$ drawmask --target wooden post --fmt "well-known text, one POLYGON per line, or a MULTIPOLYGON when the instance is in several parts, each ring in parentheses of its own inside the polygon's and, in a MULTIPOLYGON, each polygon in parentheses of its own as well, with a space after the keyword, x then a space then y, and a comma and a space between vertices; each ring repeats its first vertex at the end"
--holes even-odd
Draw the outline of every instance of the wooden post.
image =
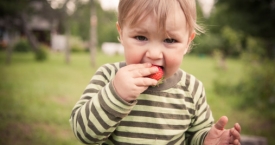
POLYGON ((97 20, 96 9, 95 0, 90 0, 91 4, 90 19, 90 43, 89 47, 90 53, 91 65, 92 67, 96 67, 96 54, 97 38, 97 20))
POLYGON ((69 38, 70 40, 70 28, 69 19, 68 21, 69 17, 68 16, 66 20, 67 22, 65 28, 66 26, 66 33, 65 31, 66 35, 66 40, 65 55, 65 62, 66 64, 70 64, 70 52, 71 48, 70 44, 69 40, 70 42, 69 38))
POLYGON ((22 12, 20 16, 21 16, 22 24, 25 35, 26 35, 29 42, 32 48, 35 53, 38 53, 39 49, 38 47, 38 43, 35 36, 33 35, 28 25, 28 18, 26 13, 22 12))

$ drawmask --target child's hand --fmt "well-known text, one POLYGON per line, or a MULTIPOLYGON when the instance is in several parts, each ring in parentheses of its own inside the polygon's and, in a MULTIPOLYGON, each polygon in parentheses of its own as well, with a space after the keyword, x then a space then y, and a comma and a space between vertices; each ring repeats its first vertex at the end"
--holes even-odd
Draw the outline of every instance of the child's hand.
POLYGON ((222 116, 217 122, 210 130, 207 135, 204 142, 204 145, 240 145, 240 136, 241 128, 239 124, 237 122, 234 126, 234 127, 229 130, 230 129, 224 129, 224 128, 228 121, 228 119, 226 116, 222 116))
POLYGON ((138 96, 150 86, 156 85, 157 81, 153 79, 144 76, 147 76, 151 74, 155 73, 159 70, 155 67, 151 67, 152 65, 148 63, 143 63, 145 64, 134 64, 128 65, 118 70, 118 71, 113 81, 113 84, 116 91, 119 96, 126 101, 129 102, 136 100, 137 96, 138 96))

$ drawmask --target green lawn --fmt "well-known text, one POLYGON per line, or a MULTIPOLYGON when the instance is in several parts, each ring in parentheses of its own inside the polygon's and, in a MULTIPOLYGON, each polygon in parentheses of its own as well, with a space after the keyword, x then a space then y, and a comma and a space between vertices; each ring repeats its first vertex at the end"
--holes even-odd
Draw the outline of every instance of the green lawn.
MULTIPOLYGON (((79 98, 96 69, 90 67, 90 61, 88 53, 84 53, 72 54, 70 65, 65 64, 64 54, 58 53, 51 53, 48 60, 44 62, 35 62, 32 53, 23 54, 13 53, 11 65, 5 65, 5 53, 0 51, 0 118, 1 122, 0 127, 0 144, 11 145, 80 145, 72 133, 68 120, 73 106, 79 98)), ((238 60, 229 60, 227 70, 223 71, 217 69, 216 61, 209 57, 198 57, 189 55, 184 58, 182 66, 183 69, 194 75, 204 83, 206 90, 208 102, 211 107, 216 120, 223 115, 228 116, 229 120, 228 127, 231 127, 235 122, 239 122, 243 128, 243 133, 253 135, 257 124, 257 119, 251 119, 251 111, 237 109, 238 100, 236 97, 218 96, 213 90, 212 81, 218 77, 229 83, 236 83, 240 78, 242 73, 241 65, 238 60), (256 126, 253 128, 250 126, 256 126)), ((106 56, 98 52, 97 62, 97 66, 110 62, 122 61, 124 56, 106 56)), ((258 133, 260 135, 261 129, 258 133)))

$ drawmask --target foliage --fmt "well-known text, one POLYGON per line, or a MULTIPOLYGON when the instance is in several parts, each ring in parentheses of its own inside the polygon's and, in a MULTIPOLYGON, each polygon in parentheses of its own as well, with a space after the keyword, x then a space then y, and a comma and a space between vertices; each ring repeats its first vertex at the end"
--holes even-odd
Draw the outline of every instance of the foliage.
POLYGON ((12 16, 19 14, 17 13, 24 10, 27 6, 28 0, 23 0, 19 1, 13 0, 1 0, 0 3, 0 17, 7 16, 7 15, 12 16))
POLYGON ((29 52, 31 49, 31 47, 27 39, 23 38, 20 38, 19 41, 16 42, 13 48, 14 51, 17 52, 29 52))
POLYGON ((258 125, 251 129, 251 130, 255 129, 255 135, 267 136, 270 140, 271 144, 275 144, 268 132, 274 132, 275 128, 271 125, 275 120, 275 109, 274 105, 275 99, 275 75, 274 63, 275 53, 275 33, 275 29, 273 26, 275 21, 274 12, 275 14, 274 0, 256 1, 258 0, 246 1, 232 0, 228 1, 224 0, 219 0, 209 20, 210 29, 211 33, 217 34, 221 34, 221 41, 224 46, 221 49, 224 55, 237 56, 241 56, 243 62, 245 67, 243 71, 243 78, 241 78, 239 82, 229 83, 232 78, 226 79, 222 79, 222 72, 213 83, 214 89, 216 93, 222 96, 229 96, 232 98, 240 100, 235 105, 241 110, 250 110, 252 111, 251 115, 258 118, 258 125), (262 131, 257 131, 260 127, 262 131))
MULTIPOLYGON (((31 48, 35 53, 35 60, 40 61, 46 60, 47 56, 46 52, 39 44, 36 37, 33 33, 34 29, 28 24, 33 16, 47 19, 49 23, 52 23, 54 18, 60 19, 59 18, 59 13, 51 8, 48 2, 49 1, 31 0, 33 1, 27 0, 22 0, 18 1, 14 0, 4 0, 0 1, 0 17, 3 29, 8 31, 8 32, 12 30, 13 31, 20 32, 20 35, 25 35, 27 40, 23 39, 22 39, 15 45, 14 49, 15 51, 24 52, 28 52, 31 48), (41 47, 44 50, 40 50, 41 47)), ((13 40, 15 38, 9 37, 13 40)))
POLYGON ((84 52, 86 48, 85 49, 84 43, 81 39, 80 37, 74 36, 70 36, 69 40, 69 44, 72 52, 84 52))
POLYGON ((209 35, 215 37, 210 37, 206 43, 210 43, 209 44, 205 46, 209 46, 209 50, 212 54, 217 48, 222 53, 224 57, 229 57, 233 56, 235 57, 239 56, 243 47, 242 45, 243 35, 242 31, 237 31, 234 29, 232 27, 227 21, 230 17, 228 18, 227 14, 224 12, 225 6, 223 5, 216 5, 216 6, 211 15, 209 19, 206 20, 208 31, 206 32, 211 34, 209 35), (213 40, 210 39, 213 38, 213 40))
MULTIPOLYGON (((118 42, 117 37, 118 35, 116 29, 116 23, 117 19, 116 12, 112 10, 106 11, 103 10, 98 2, 96 0, 97 11, 96 9, 97 17, 97 27, 98 47, 99 49, 103 42, 118 42)), ((72 35, 76 36, 80 36, 82 40, 88 41, 90 37, 90 16, 91 6, 88 4, 83 4, 85 5, 80 5, 76 12, 72 15, 72 19, 70 21, 71 26, 71 31, 72 35)))
POLYGON ((275 13, 274 0, 253 0, 249 1, 229 0, 231 1, 223 0, 219 0, 217 4, 218 5, 227 5, 223 12, 227 12, 230 17, 226 17, 223 19, 228 19, 228 21, 227 21, 234 29, 243 31, 244 32, 248 33, 255 37, 256 36, 268 39, 274 39, 275 34, 274 33, 275 29, 274 27, 275 23, 275 19, 274 14, 275 13), (237 20, 241 20, 242 21, 237 21, 237 20), (234 21, 231 20, 236 20, 234 21))
MULTIPOLYGON (((192 50, 192 53, 201 54, 211 55, 217 50, 221 52, 223 57, 238 57, 241 53, 244 48, 242 44, 243 43, 244 35, 242 31, 238 31, 231 26, 228 20, 231 20, 230 16, 227 15, 231 15, 226 13, 225 12, 225 8, 226 10, 228 5, 216 5, 211 14, 209 18, 205 19, 204 18, 204 23, 206 31, 206 33, 200 36, 197 36, 195 40, 194 39, 195 45, 194 50, 192 50)), ((233 18, 235 18, 234 15, 233 18)))
MULTIPOLYGON (((15 46, 14 44, 13 50, 16 52, 25 52, 23 53, 29 52, 31 51, 31 47, 27 39, 23 38, 20 38, 18 42, 16 42, 15 46)), ((50 48, 45 45, 41 44, 40 43, 39 49, 34 54, 36 62, 37 61, 44 61, 46 60, 48 55, 48 51, 50 48)))
POLYGON ((100 16, 99 20, 98 31, 98 44, 99 48, 104 42, 118 42, 118 34, 116 28, 116 21, 117 21, 115 13, 112 11, 108 11, 110 12, 105 12, 104 15, 100 16), (105 24, 106 25, 101 25, 101 24, 105 24))
POLYGON ((242 56, 243 60, 246 65, 247 72, 244 79, 236 86, 237 90, 236 89, 237 93, 243 94, 244 100, 243 107, 252 107, 256 109, 263 110, 260 115, 261 115, 268 119, 275 121, 275 113, 274 115, 275 109, 274 105, 275 103, 275 75, 274 77, 275 72, 274 61, 269 59, 265 55, 265 49, 261 49, 264 47, 264 42, 257 38, 252 37, 248 37, 246 44, 248 48, 242 56))
POLYGON ((274 138, 267 132, 274 132, 275 126, 272 125, 275 120, 275 75, 274 77, 275 72, 274 61, 269 59, 265 54, 265 49, 261 49, 264 47, 264 43, 261 39, 252 37, 248 37, 246 43, 247 49, 242 54, 242 59, 240 60, 243 64, 242 75, 238 82, 231 83, 233 82, 229 81, 233 78, 224 78, 223 75, 224 71, 218 69, 219 75, 213 82, 214 89, 216 93, 222 96, 227 96, 235 99, 239 101, 235 103, 237 108, 244 111, 246 110, 252 111, 251 116, 260 118, 258 124, 251 129, 251 130, 255 129, 255 135, 264 136, 268 138, 270 143, 273 144, 275 143, 271 138, 274 138), (257 129, 261 128, 261 131, 257 130, 257 129))
POLYGON ((242 102, 243 100, 241 107, 247 108, 248 107, 252 107, 256 109, 260 110, 257 115, 263 116, 265 118, 272 121, 273 123, 275 120, 275 78, 274 76, 275 72, 274 63, 268 60, 261 62, 261 64, 257 64, 251 65, 248 69, 245 79, 240 82, 236 87, 236 93, 241 94, 243 95, 242 102))
POLYGON ((49 48, 46 46, 41 44, 39 47, 38 51, 35 53, 35 60, 38 61, 43 61, 47 60, 48 56, 48 52, 49 48))
POLYGON ((221 48, 223 44, 222 43, 221 37, 217 34, 210 33, 206 33, 196 37, 194 40, 194 45, 192 51, 191 49, 191 53, 198 54, 202 54, 211 55, 215 49, 217 49, 221 48))
MULTIPOLYGON (((275 43, 275 27, 273 27, 275 24, 275 13, 274 0, 261 0, 263 1, 255 0, 248 1, 230 0, 231 1, 225 0, 219 0, 216 4, 215 9, 213 12, 209 21, 209 25, 214 26, 210 28, 212 33, 218 33, 223 32, 224 27, 228 27, 232 30, 235 31, 236 35, 239 40, 237 49, 245 50, 248 49, 248 46, 244 45, 249 37, 256 37, 262 41, 263 39, 263 47, 259 48, 264 50, 265 54, 263 54, 271 59, 275 58, 274 41, 275 43)), ((235 49, 234 47, 226 47, 228 50, 235 49)), ((231 46, 229 45, 233 43, 225 43, 226 46, 231 46)))
POLYGON ((222 38, 222 42, 224 46, 219 49, 222 50, 224 54, 224 55, 229 56, 236 56, 240 55, 241 50, 243 49, 241 45, 242 35, 242 33, 236 31, 230 27, 226 26, 224 26, 221 31, 221 35, 223 39, 222 38))

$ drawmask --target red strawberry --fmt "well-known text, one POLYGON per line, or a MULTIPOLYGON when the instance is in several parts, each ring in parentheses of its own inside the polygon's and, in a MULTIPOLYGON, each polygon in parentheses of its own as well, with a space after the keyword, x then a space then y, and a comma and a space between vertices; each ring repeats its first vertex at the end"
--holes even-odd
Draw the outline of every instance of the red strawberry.
POLYGON ((153 67, 157 67, 158 68, 158 72, 155 73, 148 76, 147 77, 154 79, 158 81, 158 84, 162 83, 164 72, 162 68, 163 67, 157 66, 151 66, 153 67))

